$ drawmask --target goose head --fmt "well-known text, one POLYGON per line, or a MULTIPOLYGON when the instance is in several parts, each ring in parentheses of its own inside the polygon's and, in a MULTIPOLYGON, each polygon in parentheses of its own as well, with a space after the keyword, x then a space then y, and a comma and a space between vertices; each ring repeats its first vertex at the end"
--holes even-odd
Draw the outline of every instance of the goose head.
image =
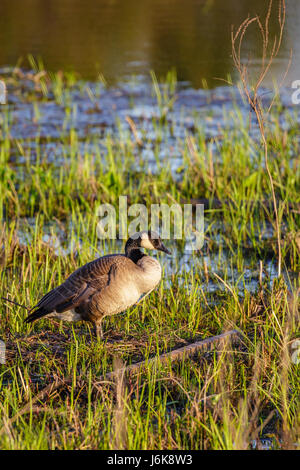
POLYGON ((130 237, 127 242, 125 248, 125 253, 128 257, 133 250, 139 250, 139 248, 143 248, 152 250, 156 250, 164 252, 168 254, 172 253, 166 248, 157 232, 151 231, 140 231, 142 232, 137 232, 130 237))

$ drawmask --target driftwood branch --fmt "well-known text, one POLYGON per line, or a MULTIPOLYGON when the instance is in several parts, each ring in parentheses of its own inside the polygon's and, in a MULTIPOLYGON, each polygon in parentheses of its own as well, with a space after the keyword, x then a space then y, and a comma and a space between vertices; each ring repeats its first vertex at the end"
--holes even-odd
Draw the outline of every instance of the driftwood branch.
POLYGON ((161 364, 168 364, 180 359, 184 359, 199 352, 206 352, 210 350, 214 347, 224 345, 229 339, 233 339, 237 340, 240 339, 240 333, 236 330, 231 330, 219 335, 208 338, 168 352, 150 359, 146 361, 142 361, 108 373, 104 376, 103 376, 101 380, 110 380, 117 374, 122 373, 127 374, 138 373, 148 368, 157 366, 161 364))
MULTIPOLYGON (((110 380, 122 375, 122 376, 134 373, 138 373, 148 368, 152 368, 159 365, 171 363, 177 360, 186 358, 200 352, 206 352, 217 346, 224 346, 230 339, 239 340, 241 335, 237 330, 231 330, 221 334, 205 339, 174 350, 170 352, 157 356, 146 361, 142 361, 122 368, 118 368, 113 371, 108 373, 100 378, 101 382, 110 380)), ((9 419, 6 420, 4 425, 0 430, 0 436, 4 433, 9 431, 9 427, 23 415, 32 411, 41 411, 40 406, 34 406, 37 402, 41 402, 48 399, 55 391, 61 388, 72 384, 73 377, 73 373, 63 378, 57 378, 43 389, 20 409, 16 414, 9 419)))
MULTIPOLYGON (((181 203, 186 204, 192 204, 192 206, 196 206, 198 204, 203 204, 205 211, 210 210, 220 210, 224 209, 224 206, 230 207, 234 201, 226 199, 222 200, 215 198, 193 198, 185 199, 181 198, 181 203)), ((264 200, 242 200, 240 204, 244 203, 249 204, 250 209, 260 206, 266 210, 274 212, 274 203, 272 199, 266 199, 264 200)), ((285 202, 285 206, 284 208, 286 212, 291 211, 299 213, 300 209, 300 203, 296 201, 283 201, 279 199, 275 199, 278 206, 281 202, 285 202)))

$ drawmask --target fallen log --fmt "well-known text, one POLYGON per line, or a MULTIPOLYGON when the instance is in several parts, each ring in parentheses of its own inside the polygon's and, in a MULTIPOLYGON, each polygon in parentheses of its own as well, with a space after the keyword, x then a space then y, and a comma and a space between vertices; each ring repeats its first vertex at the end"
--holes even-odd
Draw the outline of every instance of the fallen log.
POLYGON ((137 373, 142 371, 147 368, 154 367, 161 364, 165 364, 194 355, 196 353, 201 351, 206 352, 210 350, 215 346, 220 346, 225 344, 229 339, 240 340, 241 336, 240 332, 237 330, 231 330, 216 336, 210 337, 171 351, 158 356, 156 356, 146 361, 143 361, 129 365, 120 369, 117 369, 102 376, 101 380, 109 380, 113 378, 117 375, 137 373))
MULTIPOLYGON (((152 358, 146 361, 135 363, 125 367, 119 368, 102 376, 97 384, 129 374, 142 372, 144 369, 151 368, 161 364, 171 363, 180 359, 184 359, 201 351, 206 352, 212 349, 216 346, 224 346, 230 340, 239 341, 241 337, 241 333, 237 330, 230 330, 219 335, 207 338, 201 341, 196 342, 152 358)), ((64 378, 56 377, 53 382, 48 385, 33 397, 13 416, 7 419, 0 431, 0 436, 4 433, 9 431, 10 426, 23 415, 37 410, 40 411, 41 407, 35 408, 36 403, 45 401, 56 391, 61 388, 72 384, 73 376, 73 372, 64 378)), ((79 376, 77 380, 81 377, 79 376)))

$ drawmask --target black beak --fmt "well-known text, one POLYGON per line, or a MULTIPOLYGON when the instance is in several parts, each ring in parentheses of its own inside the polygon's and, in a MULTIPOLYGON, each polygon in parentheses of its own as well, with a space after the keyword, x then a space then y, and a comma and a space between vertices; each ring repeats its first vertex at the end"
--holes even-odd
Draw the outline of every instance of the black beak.
POLYGON ((163 243, 161 243, 160 247, 157 249, 170 255, 171 255, 171 252, 165 247, 163 243))

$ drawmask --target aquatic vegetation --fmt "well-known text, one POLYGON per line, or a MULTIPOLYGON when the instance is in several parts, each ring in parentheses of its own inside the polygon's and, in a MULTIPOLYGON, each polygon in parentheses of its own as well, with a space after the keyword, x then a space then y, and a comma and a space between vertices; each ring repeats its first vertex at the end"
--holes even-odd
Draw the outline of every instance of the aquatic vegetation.
MULTIPOLYGON (((162 84, 152 74, 152 81, 131 80, 111 89, 101 81, 94 83, 83 82, 73 74, 43 74, 43 64, 32 63, 32 70, 0 71, 8 87, 8 104, 0 107, 0 294, 28 307, 79 266, 104 253, 121 251, 122 242, 98 240, 96 206, 106 201, 118 207, 119 196, 127 195, 132 203, 203 203, 205 207, 205 245, 200 251, 189 252, 185 241, 167 242, 174 253, 171 259, 160 259, 165 273, 159 289, 130 311, 104 321, 104 343, 96 343, 87 325, 70 325, 44 320, 32 327, 22 323, 27 312, 19 306, 1 303, 0 337, 6 342, 6 363, 0 366, 0 444, 2 448, 51 448, 208 449, 249 448, 267 438, 273 447, 294 448, 299 439, 299 367, 294 346, 299 330, 298 298, 299 294, 300 243, 299 112, 291 103, 288 89, 283 89, 279 100, 270 113, 267 137, 270 151, 269 168, 273 179, 281 232, 282 278, 276 279, 278 246, 273 202, 254 116, 249 127, 249 110, 234 87, 222 87, 211 90, 195 90, 176 82, 172 72, 162 84), (177 363, 114 382, 105 380, 105 374, 118 367, 118 362, 133 363, 233 328, 243 333, 242 342, 177 363)), ((265 94, 266 103, 273 98, 265 94)))

